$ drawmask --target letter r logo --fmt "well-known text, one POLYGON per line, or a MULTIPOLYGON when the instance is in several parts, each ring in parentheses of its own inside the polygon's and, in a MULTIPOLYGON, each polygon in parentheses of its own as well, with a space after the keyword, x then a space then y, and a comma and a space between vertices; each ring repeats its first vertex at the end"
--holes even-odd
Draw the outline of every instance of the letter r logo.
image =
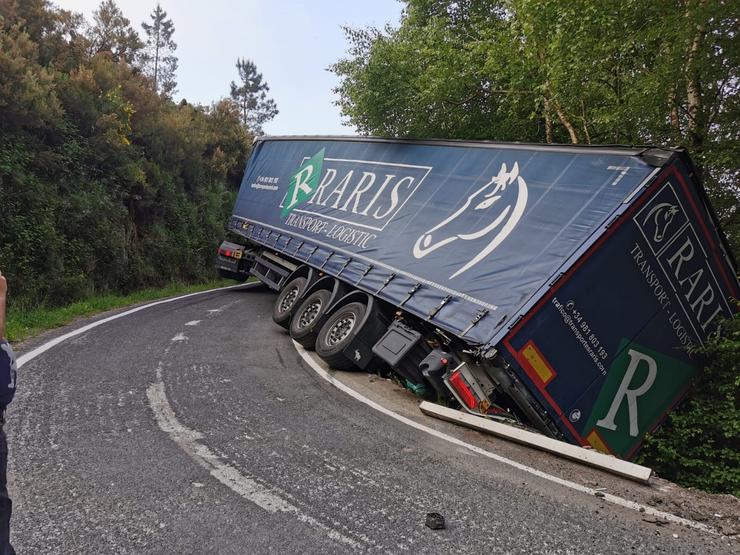
POLYGON ((295 208, 299 206, 312 197, 318 186, 320 174, 323 166, 325 149, 323 147, 319 152, 309 159, 304 162, 296 173, 292 176, 288 190, 284 198, 281 215, 284 219, 295 208))
POLYGON ((308 165, 295 174, 290 203, 286 206, 289 210, 298 203, 300 199, 313 192, 310 183, 314 168, 312 165, 308 165))
POLYGON ((596 431, 598 437, 613 454, 623 457, 631 457, 647 432, 664 416, 667 410, 675 404, 695 371, 695 367, 684 359, 668 356, 652 347, 627 338, 622 338, 615 350, 616 354, 603 381, 594 381, 589 392, 582 396, 565 410, 566 415, 576 407, 584 412, 585 420, 581 418, 574 426, 585 440, 590 434, 596 431))
POLYGON ((605 417, 596 422, 597 426, 614 431, 617 427, 615 419, 625 397, 626 398, 629 418, 629 435, 635 438, 638 434, 638 423, 637 398, 647 393, 652 386, 657 376, 657 364, 654 358, 633 349, 628 349, 630 360, 629 365, 610 407, 605 417), (637 387, 630 388, 632 380, 641 362, 647 364, 648 374, 642 384, 637 387))

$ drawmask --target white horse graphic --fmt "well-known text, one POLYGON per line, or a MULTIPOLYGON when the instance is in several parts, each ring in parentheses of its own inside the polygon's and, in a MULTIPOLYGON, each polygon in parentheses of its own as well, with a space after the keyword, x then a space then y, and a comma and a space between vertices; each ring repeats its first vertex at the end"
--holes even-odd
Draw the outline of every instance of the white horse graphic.
POLYGON ((666 230, 678 212, 679 211, 678 206, 667 203, 660 203, 651 209, 644 219, 643 224, 644 226, 646 224, 649 218, 653 217, 653 222, 655 225, 655 230, 653 239, 656 243, 660 243, 664 239, 666 230))
MULTIPOLYGON (((527 184, 519 174, 519 163, 515 162, 511 170, 507 171, 507 165, 503 163, 498 174, 486 184, 471 194, 463 205, 450 216, 425 232, 418 238, 413 248, 413 255, 417 258, 421 258, 438 249, 460 239, 465 241, 476 240, 489 234, 500 226, 500 230, 492 238, 488 244, 472 259, 450 276, 451 280, 472 267, 482 260, 504 241, 518 223, 525 209, 528 198, 527 184), (453 235, 434 241, 433 235, 461 216, 470 212, 482 210, 491 214, 491 219, 482 229, 470 233, 453 235), (518 192, 514 205, 508 204, 501 208, 497 203, 506 187, 517 182, 518 192)), ((470 216, 480 216, 471 212, 470 216)))

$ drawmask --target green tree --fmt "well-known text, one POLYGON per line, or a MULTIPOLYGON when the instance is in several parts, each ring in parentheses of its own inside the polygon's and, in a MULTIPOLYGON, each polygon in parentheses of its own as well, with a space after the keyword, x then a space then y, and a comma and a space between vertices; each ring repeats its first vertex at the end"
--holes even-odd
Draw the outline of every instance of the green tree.
POLYGON ((0 28, 0 128, 5 134, 16 133, 28 129, 36 131, 59 124, 61 116, 61 108, 55 93, 54 72, 39 64, 38 46, 22 28, 21 24, 16 24, 9 28, 0 28))
POLYGON ((153 81, 132 65, 128 55, 115 56, 111 50, 93 47, 94 41, 85 37, 83 19, 42 0, 0 1, 0 238, 0 266, 14 283, 11 308, 65 304, 98 292, 131 290, 170 282, 200 280, 212 274, 212 258, 231 209, 252 139, 241 124, 238 110, 229 99, 210 106, 177 105, 151 88, 153 81))
POLYGON ((167 14, 158 3, 156 7, 150 15, 151 23, 142 22, 142 26, 147 37, 145 50, 142 56, 142 62, 146 72, 153 81, 154 90, 166 96, 171 96, 176 90, 176 72, 178 65, 178 60, 174 53, 177 47, 176 43, 171 39, 175 31, 173 20, 167 18, 167 14))
POLYGON ((507 62, 517 58, 508 36, 508 23, 500 1, 452 2, 409 2, 400 28, 356 30, 347 29, 350 46, 349 55, 330 68, 342 78, 337 91, 342 112, 363 133, 398 136, 485 139, 509 137, 530 141, 541 140, 541 126, 535 117, 532 90, 527 86, 524 90, 507 62))
POLYGON ((43 65, 51 64, 60 69, 70 69, 82 63, 89 50, 88 42, 82 31, 84 20, 82 15, 57 8, 48 0, 1 0, 0 5, 0 26, 7 28, 18 25, 36 45, 38 50, 38 61, 43 65))
POLYGON ((114 61, 124 60, 135 64, 137 56, 144 45, 136 32, 131 26, 129 20, 125 18, 114 0, 103 0, 93 15, 93 24, 90 28, 88 34, 93 54, 103 52, 109 52, 114 61))
POLYGON ((596 2, 589 0, 406 0, 406 8, 399 28, 347 30, 349 53, 330 68, 341 78, 337 91, 342 114, 362 133, 414 137, 467 138, 515 141, 687 145, 700 171, 735 252, 740 252, 740 192, 737 162, 740 157, 740 133, 738 15, 730 0, 656 0, 647 11, 642 1, 596 2))
POLYGON ((243 125, 255 134, 262 134, 262 125, 275 117, 279 112, 273 99, 266 97, 270 87, 263 79, 262 74, 258 72, 255 64, 251 60, 239 58, 236 63, 239 79, 239 84, 232 81, 230 87, 230 96, 239 107, 243 125))

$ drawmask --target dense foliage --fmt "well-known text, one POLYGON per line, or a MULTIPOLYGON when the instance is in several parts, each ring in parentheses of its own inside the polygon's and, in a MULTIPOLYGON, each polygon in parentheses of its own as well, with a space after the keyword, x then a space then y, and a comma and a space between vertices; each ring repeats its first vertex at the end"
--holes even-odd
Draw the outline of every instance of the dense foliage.
MULTIPOLYGON (((737 4, 726 0, 624 0, 616 3, 583 0, 408 0, 399 28, 348 29, 349 54, 331 68, 342 79, 337 91, 342 112, 360 131, 376 135, 544 142, 648 144, 687 147, 699 170, 736 258, 740 251, 740 141, 740 84, 737 4)), ((641 460, 655 467, 663 476, 714 491, 740 491, 740 415, 738 411, 740 344, 738 320, 727 325, 727 335, 708 349, 709 367, 697 378, 691 396, 649 441, 641 460)))
POLYGON ((193 281, 212 275, 211 260, 232 205, 251 142, 250 132, 240 123, 240 109, 227 98, 207 107, 174 102, 158 92, 147 72, 151 55, 112 1, 102 3, 91 26, 78 15, 57 8, 45 0, 0 0, 0 266, 12 285, 11 306, 60 305, 99 292, 132 290, 176 280, 193 281))
POLYGON ((699 168, 736 253, 740 246, 739 184, 740 128, 738 12, 730 0, 626 0, 614 3, 583 0, 408 0, 399 28, 373 29, 348 29, 349 54, 331 68, 342 78, 337 91, 342 112, 363 133, 387 136, 481 139, 509 141, 685 145, 699 168))
POLYGON ((740 497, 740 318, 726 322, 723 336, 714 340, 704 349, 712 362, 711 366, 695 376, 691 394, 668 418, 662 427, 654 434, 648 436, 639 460, 652 466, 660 475, 669 477, 683 484, 715 492, 728 492, 740 497))

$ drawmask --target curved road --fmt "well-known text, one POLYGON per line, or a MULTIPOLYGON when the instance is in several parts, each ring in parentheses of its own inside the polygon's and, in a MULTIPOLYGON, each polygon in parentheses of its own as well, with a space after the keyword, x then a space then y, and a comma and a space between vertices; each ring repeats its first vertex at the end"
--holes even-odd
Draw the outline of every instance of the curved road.
POLYGON ((618 507, 484 458, 389 418, 327 384, 300 358, 288 336, 270 320, 273 294, 261 288, 223 290, 155 306, 104 324, 47 351, 22 367, 18 397, 8 416, 11 470, 10 487, 15 503, 12 534, 18 553, 263 553, 326 553, 368 549, 386 552, 667 553, 729 552, 736 543, 679 525, 659 526, 645 522, 640 512, 618 507), (444 513, 449 527, 435 532, 423 526, 426 512, 444 513))

